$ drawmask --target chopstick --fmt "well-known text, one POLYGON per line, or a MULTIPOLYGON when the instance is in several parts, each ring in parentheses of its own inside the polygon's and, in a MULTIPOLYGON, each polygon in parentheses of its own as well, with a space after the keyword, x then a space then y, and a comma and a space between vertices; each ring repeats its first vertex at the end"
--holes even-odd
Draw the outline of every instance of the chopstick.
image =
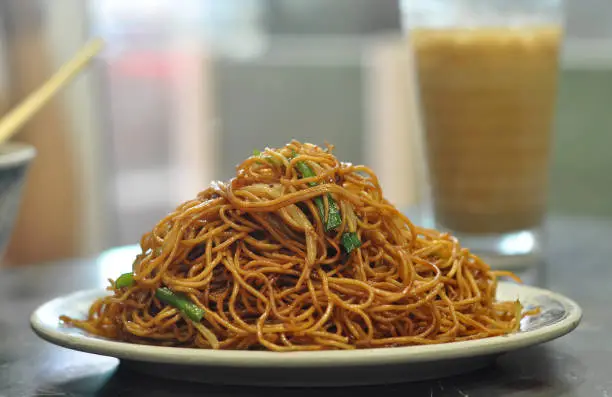
POLYGON ((17 106, 7 113, 0 121, 0 144, 4 142, 14 135, 24 123, 25 123, 49 101, 56 93, 70 82, 89 62, 103 47, 104 43, 103 40, 98 38, 89 42, 70 60, 60 67, 58 71, 38 89, 31 94, 17 106))

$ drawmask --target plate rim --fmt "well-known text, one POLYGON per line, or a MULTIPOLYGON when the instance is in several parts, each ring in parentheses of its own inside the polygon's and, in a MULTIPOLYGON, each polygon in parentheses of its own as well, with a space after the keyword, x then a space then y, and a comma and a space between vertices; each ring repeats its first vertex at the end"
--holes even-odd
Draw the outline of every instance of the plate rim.
POLYGON ((565 317, 553 324, 548 324, 536 329, 526 332, 467 341, 445 343, 441 344, 368 349, 285 352, 231 350, 214 350, 141 345, 104 339, 84 334, 74 334, 61 331, 61 328, 47 326, 42 314, 64 301, 81 297, 100 296, 106 291, 102 289, 92 289, 76 291, 47 301, 34 310, 30 317, 31 328, 40 337, 50 343, 73 350, 121 359, 165 364, 253 368, 286 367, 309 367, 366 366, 388 364, 403 364, 456 359, 499 354, 553 340, 574 330, 579 324, 582 318, 582 309, 575 301, 561 294, 543 288, 500 281, 498 287, 515 289, 517 293, 521 290, 532 295, 539 294, 552 298, 561 303, 567 313, 565 317))

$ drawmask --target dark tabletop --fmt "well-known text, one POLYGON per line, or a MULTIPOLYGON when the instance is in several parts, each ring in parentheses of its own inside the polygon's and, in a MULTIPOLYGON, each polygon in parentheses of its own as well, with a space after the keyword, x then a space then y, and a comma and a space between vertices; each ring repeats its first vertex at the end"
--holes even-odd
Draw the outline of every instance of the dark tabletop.
MULTIPOLYGON (((352 396, 359 391, 384 396, 514 396, 612 396, 612 300, 608 289, 612 278, 612 220, 577 218, 551 218, 545 260, 541 265, 521 274, 527 283, 540 285, 571 297, 583 307, 584 315, 581 325, 571 334, 546 344, 501 356, 493 366, 468 375, 432 381, 385 386, 316 390, 316 396, 352 396)), ((313 396, 313 389, 281 389, 214 386, 158 379, 135 373, 121 366, 116 359, 82 353, 54 346, 37 338, 29 328, 29 315, 38 306, 51 298, 77 290, 104 286, 106 277, 114 275, 113 260, 107 257, 26 267, 0 269, 0 396, 201 396, 313 396)))

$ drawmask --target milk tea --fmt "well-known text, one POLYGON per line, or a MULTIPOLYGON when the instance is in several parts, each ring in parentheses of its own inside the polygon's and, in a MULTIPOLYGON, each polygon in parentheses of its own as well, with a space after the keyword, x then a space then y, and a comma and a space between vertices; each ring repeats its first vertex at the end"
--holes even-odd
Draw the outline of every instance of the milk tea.
POLYGON ((561 29, 554 27, 534 27, 521 29, 503 28, 451 29, 441 30, 416 29, 411 32, 411 39, 415 54, 425 140, 436 221, 441 226, 460 232, 481 234, 509 232, 534 228, 541 224, 547 200, 549 160, 551 149, 551 136, 556 98, 561 29))

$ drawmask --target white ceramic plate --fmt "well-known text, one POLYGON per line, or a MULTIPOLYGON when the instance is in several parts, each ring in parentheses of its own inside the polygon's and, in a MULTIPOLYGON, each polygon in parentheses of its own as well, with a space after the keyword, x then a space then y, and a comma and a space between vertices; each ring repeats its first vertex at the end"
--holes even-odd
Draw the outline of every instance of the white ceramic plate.
POLYGON ((561 295, 540 288, 501 282, 498 291, 498 300, 512 300, 519 298, 526 307, 541 306, 541 314, 523 319, 520 333, 477 340, 434 345, 340 351, 300 352, 283 353, 259 351, 221 351, 168 347, 146 346, 113 341, 85 334, 79 330, 62 325, 57 318, 61 315, 84 318, 92 301, 107 292, 100 290, 81 291, 49 301, 38 308, 31 316, 31 326, 39 336, 52 343, 72 349, 121 359, 126 366, 158 376, 224 384, 295 386, 300 385, 349 385, 400 382, 436 378, 458 374, 485 366, 502 353, 552 340, 573 330, 579 324, 582 314, 580 307, 573 301, 561 295))

